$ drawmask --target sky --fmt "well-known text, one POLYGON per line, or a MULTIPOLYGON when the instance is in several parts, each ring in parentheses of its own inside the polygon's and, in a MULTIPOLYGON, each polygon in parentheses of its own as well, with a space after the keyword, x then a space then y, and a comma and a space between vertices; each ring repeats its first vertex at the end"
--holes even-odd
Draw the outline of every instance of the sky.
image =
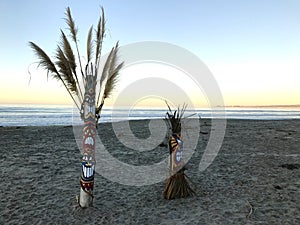
MULTIPOLYGON (((96 25, 100 14, 100 5, 105 8, 107 34, 104 44, 103 53, 107 53, 114 44, 119 40, 120 46, 143 41, 158 41, 170 43, 181 47, 193 53, 206 65, 213 75, 222 93, 225 105, 229 106, 236 105, 255 106, 260 105, 289 105, 300 104, 300 0, 213 0, 209 1, 195 0, 184 1, 180 0, 138 0, 117 1, 113 0, 91 0, 87 1, 69 0, 54 0, 50 1, 36 0, 0 0, 0 25, 1 29, 0 42, 0 104, 72 104, 71 99, 60 83, 47 77, 46 72, 36 68, 36 59, 27 42, 33 41, 45 50, 52 57, 60 37, 60 28, 65 29, 66 25, 64 20, 66 7, 70 7, 74 18, 79 30, 79 48, 84 55, 87 32, 90 26, 96 25)), ((200 107, 205 98, 205 94, 181 74, 176 78, 177 82, 200 107)), ((139 66, 124 69, 121 75, 118 88, 122 89, 127 85, 129 80, 140 79, 139 74, 146 76, 150 65, 139 66), (130 79, 126 76, 133 74, 130 79)), ((152 74, 161 71, 177 72, 166 66, 162 68, 153 66, 152 74)), ((115 96, 111 97, 107 104, 113 104, 115 96)))

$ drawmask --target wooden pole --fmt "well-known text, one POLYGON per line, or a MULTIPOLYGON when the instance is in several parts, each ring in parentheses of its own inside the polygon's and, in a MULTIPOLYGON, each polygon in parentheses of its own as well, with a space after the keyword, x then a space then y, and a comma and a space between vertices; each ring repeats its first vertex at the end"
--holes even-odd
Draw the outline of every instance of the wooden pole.
POLYGON ((95 156, 95 143, 96 131, 95 108, 95 89, 96 83, 95 76, 91 75, 87 75, 85 85, 85 92, 83 102, 83 113, 84 123, 82 145, 83 150, 82 154, 82 158, 81 173, 80 182, 81 186, 80 191, 79 205, 84 208, 92 206, 93 200, 94 177, 95 171, 95 163, 96 165, 95 156))

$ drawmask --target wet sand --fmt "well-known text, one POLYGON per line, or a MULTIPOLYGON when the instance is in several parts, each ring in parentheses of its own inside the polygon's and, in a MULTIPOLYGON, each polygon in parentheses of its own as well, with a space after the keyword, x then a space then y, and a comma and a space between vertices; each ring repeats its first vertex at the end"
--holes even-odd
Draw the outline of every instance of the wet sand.
MULTIPOLYGON (((0 224, 138 224, 300 224, 300 120, 266 121, 244 120, 228 120, 225 137, 219 153, 211 165, 203 172, 198 172, 198 166, 209 138, 211 126, 209 120, 201 120, 201 132, 196 150, 192 157, 187 164, 188 169, 186 173, 191 180, 197 195, 192 197, 167 201, 163 197, 164 181, 155 184, 139 187, 120 184, 109 180, 98 174, 95 174, 94 207, 83 209, 79 208, 76 202, 76 197, 79 193, 79 181, 81 156, 71 126, 31 127, 0 127, 1 160, 0 203, 0 224)), ((151 151, 139 152, 133 151, 119 143, 112 130, 112 124, 100 124, 99 132, 105 146, 110 149, 113 156, 126 163, 137 165, 145 164, 160 160, 168 156, 168 150, 163 147, 157 147, 151 151)), ((148 121, 135 121, 130 123, 132 129, 140 138, 147 137, 149 131, 147 127, 148 121)))

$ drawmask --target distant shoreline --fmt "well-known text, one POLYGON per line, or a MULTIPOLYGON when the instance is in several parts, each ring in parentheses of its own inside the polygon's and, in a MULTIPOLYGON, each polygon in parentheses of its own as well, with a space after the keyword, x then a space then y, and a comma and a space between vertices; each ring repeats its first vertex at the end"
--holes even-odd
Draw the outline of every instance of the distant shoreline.
MULTIPOLYGON (((30 126, 64 125, 81 124, 82 122, 77 111, 69 107, 43 106, 25 106, 19 105, 17 106, 0 106, 0 126, 30 126)), ((199 115, 201 118, 240 119, 263 120, 271 120, 300 119, 300 104, 298 108, 294 106, 276 107, 246 107, 236 106, 221 108, 214 108, 186 109, 184 117, 189 117, 193 115, 198 118, 199 115)), ((112 109, 104 108, 101 115, 100 123, 128 120, 153 119, 162 119, 166 116, 167 109, 112 109)))
POLYGON ((224 106, 224 108, 300 108, 300 104, 295 104, 297 105, 271 105, 255 106, 248 106, 238 105, 228 106, 224 106))

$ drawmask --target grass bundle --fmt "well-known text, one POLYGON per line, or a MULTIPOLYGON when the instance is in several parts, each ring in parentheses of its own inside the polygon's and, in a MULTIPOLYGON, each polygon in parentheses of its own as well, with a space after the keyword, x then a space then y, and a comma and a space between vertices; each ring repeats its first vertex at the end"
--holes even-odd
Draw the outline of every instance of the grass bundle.
POLYGON ((166 182, 164 190, 164 198, 168 200, 174 199, 177 198, 182 198, 190 196, 193 196, 195 193, 193 189, 191 187, 187 178, 185 174, 184 175, 185 168, 183 168, 180 170, 175 174, 169 177, 166 182))
POLYGON ((169 176, 166 182, 164 190, 164 198, 168 200, 178 198, 182 198, 194 195, 195 193, 191 187, 187 178, 184 172, 186 168, 183 161, 183 143, 181 135, 181 120, 185 111, 187 106, 185 103, 181 109, 179 108, 173 112, 170 107, 166 101, 169 111, 166 115, 167 115, 166 121, 170 128, 172 134, 169 138, 168 147, 169 145, 170 161, 169 176))

